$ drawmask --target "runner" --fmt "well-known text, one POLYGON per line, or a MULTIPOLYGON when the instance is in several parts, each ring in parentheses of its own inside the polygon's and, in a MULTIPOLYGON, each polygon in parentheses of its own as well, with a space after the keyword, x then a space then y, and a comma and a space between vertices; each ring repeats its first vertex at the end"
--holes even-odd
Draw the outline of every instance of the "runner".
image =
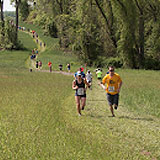
POLYGON ((89 83, 89 88, 91 89, 92 78, 92 74, 91 74, 90 70, 88 70, 86 76, 87 83, 89 83))
POLYGON ((49 70, 51 73, 52 71, 52 63, 50 61, 48 62, 49 70))
POLYGON ((62 71, 63 65, 61 64, 59 64, 59 70, 62 71))
POLYGON ((108 74, 105 76, 100 84, 101 87, 106 90, 108 103, 109 104, 112 115, 112 117, 115 117, 114 110, 115 109, 119 108, 118 107, 119 97, 120 89, 122 85, 122 81, 120 77, 117 73, 114 73, 114 68, 115 67, 111 66, 109 68, 109 74, 108 74), (113 106, 114 104, 114 108, 113 110, 113 106), (106 87, 105 85, 106 83, 106 87))
POLYGON ((80 71, 78 71, 76 76, 77 80, 76 78, 72 83, 72 89, 76 90, 75 97, 75 98, 77 109, 79 116, 81 116, 81 110, 85 110, 84 109, 86 102, 86 90, 85 85, 89 86, 89 85, 86 80, 85 81, 82 77, 82 75, 80 71))
POLYGON ((38 69, 38 65, 39 67, 38 62, 38 61, 36 61, 36 69, 38 69))
POLYGON ((82 65, 81 64, 81 69, 80 67, 81 72, 84 72, 84 69, 82 65))
POLYGON ((70 68, 71 68, 70 64, 68 62, 67 67, 68 72, 70 72, 70 68))
POLYGON ((39 64, 39 69, 42 69, 42 61, 39 60, 38 66, 39 64))
POLYGON ((102 71, 99 67, 96 71, 96 73, 97 79, 101 81, 102 79, 102 71))
POLYGON ((81 71, 81 68, 78 68, 78 69, 74 76, 76 80, 77 78, 77 73, 80 71, 83 79, 85 79, 85 73, 81 71))

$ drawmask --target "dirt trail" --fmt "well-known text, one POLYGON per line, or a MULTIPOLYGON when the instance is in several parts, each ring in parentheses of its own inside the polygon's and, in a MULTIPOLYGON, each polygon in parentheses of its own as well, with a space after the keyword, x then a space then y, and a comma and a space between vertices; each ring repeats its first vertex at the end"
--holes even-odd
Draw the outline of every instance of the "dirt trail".
POLYGON ((38 72, 43 72, 54 73, 66 75, 69 75, 74 76, 74 73, 62 71, 54 71, 50 72, 49 70, 43 70, 37 69, 39 70, 34 70, 38 72))
MULTIPOLYGON (((37 57, 46 50, 46 46, 44 47, 45 46, 40 46, 40 41, 43 45, 44 43, 39 37, 38 35, 38 38, 33 38, 33 40, 37 45, 38 50, 39 52, 37 57), (38 40, 38 43, 35 41, 38 40)), ((51 72, 48 70, 38 69, 37 70, 35 66, 36 66, 35 62, 37 62, 35 60, 31 60, 29 55, 30 65, 29 67, 33 69, 32 70, 36 71, 37 73, 37 71, 40 72, 51 72)), ((59 74, 68 75, 74 76, 74 73, 67 72, 63 71, 53 71, 50 73, 55 73, 59 74)), ((26 31, 22 31, 25 32, 27 34, 28 34, 32 37, 33 36, 32 33, 26 31)))

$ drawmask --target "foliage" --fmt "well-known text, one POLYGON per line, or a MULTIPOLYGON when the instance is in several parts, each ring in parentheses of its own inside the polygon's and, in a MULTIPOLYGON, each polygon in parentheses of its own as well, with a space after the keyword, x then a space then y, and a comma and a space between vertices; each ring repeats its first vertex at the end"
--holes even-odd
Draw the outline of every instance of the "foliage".
MULTIPOLYGON (((19 41, 17 42, 15 41, 16 33, 15 35, 16 30, 15 32, 16 29, 14 25, 12 24, 10 20, 6 20, 5 25, 3 29, 4 35, 2 33, 0 36, 1 43, 0 46, 1 48, 10 49, 17 49, 21 46, 19 41)), ((2 29, 1 27, 0 29, 2 29)))
MULTIPOLYGON (((35 45, 30 36, 22 32, 19 35, 19 40, 23 40, 24 44, 28 49, 24 51, 6 51, 0 52, 0 92, 1 98, 0 105, 1 149, 0 151, 1 159, 15 159, 19 160, 34 159, 43 159, 48 160, 53 159, 62 160, 75 160, 79 159, 96 160, 108 160, 112 159, 116 160, 127 159, 159 159, 160 151, 160 142, 159 144, 160 134, 159 130, 160 126, 159 120, 160 116, 160 99, 159 84, 160 74, 154 71, 119 69, 115 71, 122 77, 123 83, 120 94, 120 104, 115 118, 112 119, 110 111, 107 107, 106 97, 104 92, 97 83, 94 72, 92 72, 93 77, 92 90, 87 90, 87 102, 85 110, 82 113, 82 118, 77 115, 74 92, 71 88, 73 77, 60 74, 40 72, 28 72, 25 66, 26 59, 28 59, 32 49, 35 45)), ((48 56, 56 62, 61 59, 63 64, 72 56, 66 58, 55 51, 50 48, 55 42, 53 38, 43 36, 42 31, 37 27, 29 25, 25 28, 32 28, 37 31, 41 38, 47 41, 47 51, 39 56, 45 58, 48 56), (55 60, 55 53, 60 57, 55 60)), ((107 68, 102 74, 106 74, 107 68)), ((91 72, 95 69, 91 67, 91 72)))
POLYGON ((29 5, 27 1, 26 0, 22 0, 19 7, 20 16, 22 21, 26 20, 29 14, 29 5))
POLYGON ((59 39, 60 48, 64 50, 73 52, 82 60, 90 64, 91 65, 98 62, 98 55, 106 58, 119 57, 123 60, 123 67, 128 68, 147 68, 146 64, 147 59, 159 59, 160 47, 159 31, 160 25, 160 21, 158 17, 160 17, 160 1, 154 0, 150 1, 144 0, 92 0, 85 1, 73 0, 37 0, 34 4, 32 0, 24 0, 20 1, 16 1, 18 5, 21 2, 19 7, 21 16, 24 21, 27 17, 28 22, 43 27, 45 36, 46 34, 59 39))
POLYGON ((4 11, 4 16, 7 17, 13 17, 14 19, 15 15, 15 11, 4 11))

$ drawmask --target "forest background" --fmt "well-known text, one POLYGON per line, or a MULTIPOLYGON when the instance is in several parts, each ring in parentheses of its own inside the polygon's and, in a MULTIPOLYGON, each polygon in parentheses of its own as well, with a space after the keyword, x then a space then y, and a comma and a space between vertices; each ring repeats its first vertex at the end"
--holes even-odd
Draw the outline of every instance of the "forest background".
POLYGON ((118 68, 119 67, 137 69, 149 69, 160 70, 160 18, 160 0, 154 0, 150 1, 146 0, 71 0, 11 0, 11 3, 15 3, 16 12, 3 12, 3 0, 0 0, 1 11, 0 34, 0 49, 22 49, 23 47, 18 38, 17 30, 19 22, 19 18, 22 21, 40 26, 44 29, 44 34, 55 38, 59 38, 59 47, 67 52, 73 52, 85 63, 91 66, 97 66, 106 67, 109 65, 113 65, 118 68), (14 18, 15 22, 11 24, 11 18, 3 18, 7 15, 14 18))

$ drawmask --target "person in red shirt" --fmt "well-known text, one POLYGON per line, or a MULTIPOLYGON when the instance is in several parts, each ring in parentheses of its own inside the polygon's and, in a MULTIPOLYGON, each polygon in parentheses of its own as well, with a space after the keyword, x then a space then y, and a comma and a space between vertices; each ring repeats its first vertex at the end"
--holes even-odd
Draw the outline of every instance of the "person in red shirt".
POLYGON ((80 71, 83 72, 84 72, 84 70, 83 66, 81 66, 80 71))
POLYGON ((50 61, 48 62, 49 70, 51 73, 52 71, 52 63, 50 61))

